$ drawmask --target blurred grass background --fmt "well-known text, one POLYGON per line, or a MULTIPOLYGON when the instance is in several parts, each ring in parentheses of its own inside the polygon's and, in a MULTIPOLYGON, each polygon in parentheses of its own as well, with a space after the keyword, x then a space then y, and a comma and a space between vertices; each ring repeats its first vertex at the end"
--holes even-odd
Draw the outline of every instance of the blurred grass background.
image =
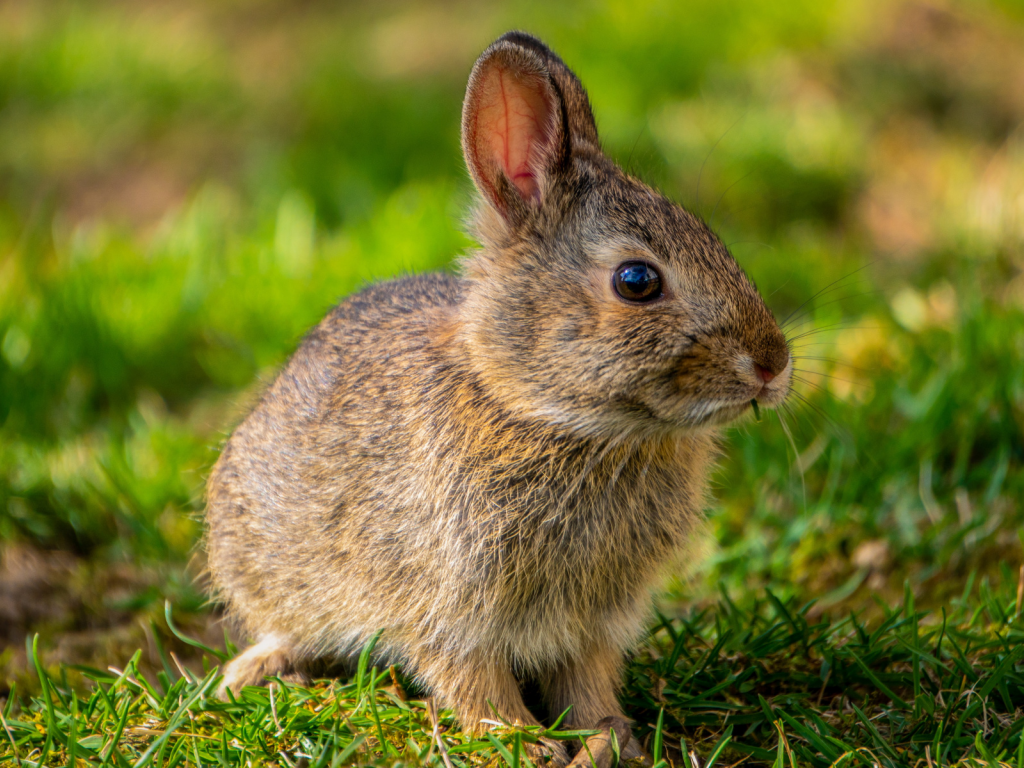
POLYGON ((202 592, 200 538, 203 481, 221 442, 305 333, 341 297, 371 281, 411 271, 444 269, 471 244, 460 227, 472 193, 459 150, 458 125, 465 80, 476 55, 504 30, 521 27, 542 37, 576 70, 590 91, 605 147, 620 163, 711 221, 782 319, 790 315, 800 379, 786 431, 776 416, 730 430, 711 517, 714 542, 696 577, 674 583, 662 603, 666 612, 714 597, 721 584, 741 604, 769 585, 779 595, 819 600, 817 611, 865 610, 904 599, 904 580, 925 608, 987 590, 1014 595, 1021 565, 1024 476, 1024 7, 1020 0, 935 2, 729 0, 475 3, 238 1, 56 2, 8 0, 0 8, 0 687, 25 674, 25 635, 40 631, 50 661, 118 663, 141 645, 151 656, 165 597, 172 600, 189 630, 209 638, 221 632, 202 592))

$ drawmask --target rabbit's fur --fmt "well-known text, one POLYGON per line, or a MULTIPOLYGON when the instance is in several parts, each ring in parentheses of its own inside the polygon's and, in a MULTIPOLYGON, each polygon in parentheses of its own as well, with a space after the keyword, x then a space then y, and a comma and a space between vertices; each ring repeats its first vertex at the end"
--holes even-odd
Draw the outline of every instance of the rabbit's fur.
MULTIPOLYGON (((790 388, 788 343, 757 291, 714 234, 698 219, 624 172, 602 153, 587 96, 577 77, 542 42, 522 33, 507 33, 483 53, 471 74, 463 115, 463 148, 482 199, 472 228, 482 247, 465 259, 461 277, 433 274, 381 283, 348 298, 312 330, 287 366, 228 442, 208 481, 208 560, 217 592, 257 644, 228 664, 224 683, 232 689, 358 652, 380 628, 379 657, 396 661, 457 713, 464 728, 480 731, 496 712, 509 722, 536 723, 519 692, 524 677, 536 680, 553 717, 572 706, 565 725, 584 729, 621 710, 616 698, 624 652, 641 636, 660 575, 685 549, 702 517, 709 472, 716 454, 716 428, 749 411, 752 397, 765 407, 780 403, 790 388), (634 304, 617 297, 611 278, 618 264, 640 259, 660 271, 665 295, 651 303, 634 304)), ((560 745, 548 745, 556 763, 566 759, 560 745)))

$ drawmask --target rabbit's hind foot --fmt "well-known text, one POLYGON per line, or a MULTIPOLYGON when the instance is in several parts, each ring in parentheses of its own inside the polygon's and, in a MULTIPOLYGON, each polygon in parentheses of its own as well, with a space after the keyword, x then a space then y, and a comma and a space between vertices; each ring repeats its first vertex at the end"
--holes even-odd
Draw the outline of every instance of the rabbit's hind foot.
POLYGON ((226 698, 228 689, 237 697, 245 686, 259 686, 267 684, 266 677, 279 677, 296 682, 307 682, 305 674, 297 668, 293 656, 293 650, 282 635, 268 634, 261 637, 259 641, 231 660, 224 669, 224 676, 218 689, 221 697, 226 698))
POLYGON ((542 738, 536 744, 526 743, 522 745, 525 752, 535 766, 540 766, 544 768, 563 768, 568 765, 570 761, 566 747, 564 743, 552 739, 542 738))

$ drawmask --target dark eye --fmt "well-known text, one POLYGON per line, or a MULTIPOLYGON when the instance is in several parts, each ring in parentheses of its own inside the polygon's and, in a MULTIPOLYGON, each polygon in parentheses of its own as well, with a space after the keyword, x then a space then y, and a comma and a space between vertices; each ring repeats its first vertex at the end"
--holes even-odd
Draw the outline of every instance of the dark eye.
POLYGON ((614 271, 613 285, 619 296, 628 301, 641 303, 652 301, 662 295, 661 277, 653 267, 643 262, 625 262, 614 271))

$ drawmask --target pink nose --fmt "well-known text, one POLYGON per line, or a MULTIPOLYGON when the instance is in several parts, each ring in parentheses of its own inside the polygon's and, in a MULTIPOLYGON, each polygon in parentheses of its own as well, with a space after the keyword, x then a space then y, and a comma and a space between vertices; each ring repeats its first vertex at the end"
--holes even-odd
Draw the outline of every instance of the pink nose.
POLYGON ((758 364, 756 362, 754 366, 759 377, 763 382, 768 383, 772 381, 778 375, 758 364))

